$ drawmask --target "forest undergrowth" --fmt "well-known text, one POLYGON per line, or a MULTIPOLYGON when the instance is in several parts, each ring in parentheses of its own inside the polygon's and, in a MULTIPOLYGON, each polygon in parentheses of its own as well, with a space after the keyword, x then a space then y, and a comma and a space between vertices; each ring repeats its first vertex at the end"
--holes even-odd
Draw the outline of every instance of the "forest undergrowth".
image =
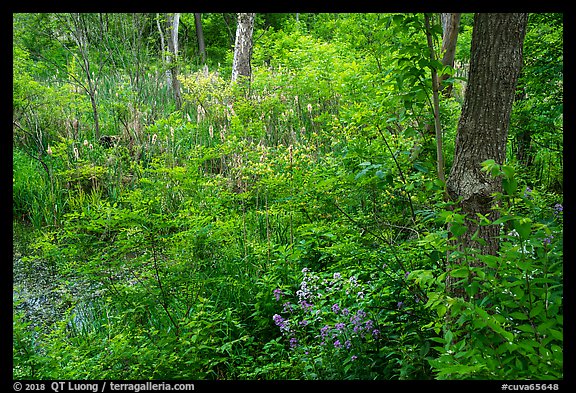
MULTIPOLYGON (((58 297, 15 297, 13 320, 13 379, 194 379, 309 379, 467 379, 563 379, 563 243, 562 130, 561 91, 543 91, 535 79, 550 71, 530 62, 535 51, 547 54, 534 37, 547 28, 535 17, 526 40, 527 63, 521 84, 527 97, 515 103, 506 163, 484 162, 482 171, 503 181, 503 192, 495 194, 499 219, 464 216, 446 196, 436 171, 429 58, 419 17, 354 14, 346 18, 308 20, 308 30, 300 23, 262 32, 254 48, 252 81, 249 86, 229 84, 227 67, 189 68, 179 75, 184 101, 179 111, 171 106, 166 87, 158 80, 165 74, 151 69, 138 80, 103 67, 98 94, 104 140, 94 138, 89 101, 65 77, 51 73, 23 35, 14 48, 13 230, 19 271, 40 271, 58 278, 43 293, 58 293, 58 297), (499 229, 499 255, 484 255, 477 249, 457 249, 468 218, 499 229), (534 150, 528 167, 517 154, 524 131, 537 124, 541 128, 531 139, 554 148, 534 150), (60 310, 56 318, 41 319, 29 310, 31 301, 60 310), (448 271, 465 285, 465 296, 453 297, 445 286, 448 271), (482 264, 456 264, 462 260, 479 260, 482 264), (33 127, 44 131, 39 141, 33 127)), ((440 100, 446 164, 449 168, 466 83, 452 69, 454 96, 440 100)), ((68 73, 78 73, 77 63, 67 60, 68 73)), ((464 46, 470 33, 464 26, 459 45, 464 46)))

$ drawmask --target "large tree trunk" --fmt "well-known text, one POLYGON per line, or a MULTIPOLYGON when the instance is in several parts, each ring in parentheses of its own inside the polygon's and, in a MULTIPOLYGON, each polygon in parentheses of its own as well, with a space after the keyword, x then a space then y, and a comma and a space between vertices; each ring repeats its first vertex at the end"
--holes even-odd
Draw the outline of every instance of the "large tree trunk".
MULTIPOLYGON (((527 21, 527 13, 480 13, 475 15, 471 47, 471 56, 469 78, 455 143, 455 153, 454 160, 447 183, 447 191, 452 200, 457 201, 462 213, 467 216, 467 231, 459 238, 458 247, 461 252, 475 247, 485 254, 496 255, 499 245, 499 227, 492 225, 479 226, 476 222, 478 212, 492 220, 498 217, 493 209, 494 204, 492 193, 501 191, 501 180, 481 171, 481 162, 490 159, 501 165, 505 159, 509 120, 515 95, 516 82, 522 65, 522 50, 527 21), (480 243, 472 240, 475 231, 484 242, 480 243)), ((448 277, 447 283, 452 294, 463 295, 463 289, 454 287, 455 279, 448 277)), ((479 265, 478 261, 470 261, 471 264, 479 265)))
MULTIPOLYGON (((446 66, 454 67, 455 54, 461 14, 459 13, 442 13, 441 16, 443 31, 442 47, 441 52, 443 53, 442 64, 446 66)), ((452 85, 443 85, 443 82, 450 76, 447 74, 443 74, 440 79, 440 89, 446 97, 450 96, 452 89, 452 85)))
POLYGON ((251 75, 252 38, 254 26, 255 13, 239 13, 236 35, 232 73, 232 82, 237 81, 239 77, 246 77, 249 82, 251 75))

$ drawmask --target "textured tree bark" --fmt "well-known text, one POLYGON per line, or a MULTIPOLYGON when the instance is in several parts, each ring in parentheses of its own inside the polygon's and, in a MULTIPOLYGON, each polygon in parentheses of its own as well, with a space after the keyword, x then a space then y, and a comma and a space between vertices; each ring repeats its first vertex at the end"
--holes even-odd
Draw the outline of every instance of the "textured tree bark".
POLYGON ((234 55, 232 73, 232 82, 238 81, 238 77, 245 77, 250 81, 251 76, 252 37, 254 26, 255 13, 238 13, 238 21, 234 51, 234 55))
MULTIPOLYGON (((499 245, 499 227, 491 225, 479 226, 476 222, 478 212, 492 220, 497 218, 497 213, 493 210, 494 204, 492 193, 501 191, 501 180, 481 171, 481 163, 491 158, 501 165, 505 160, 508 129, 517 80, 522 64, 522 49, 527 21, 527 13, 500 13, 494 14, 480 13, 475 15, 472 40, 469 79, 456 137, 454 161, 446 184, 448 195, 461 209, 461 213, 467 216, 467 230, 459 239, 457 246, 460 252, 475 248, 484 254, 496 255, 499 245), (484 244, 471 240, 476 231, 484 244)), ((454 287, 455 280, 448 275, 447 283, 449 291, 454 295, 464 296, 464 289, 454 287)), ((470 264, 478 266, 480 262, 472 260, 470 264)))

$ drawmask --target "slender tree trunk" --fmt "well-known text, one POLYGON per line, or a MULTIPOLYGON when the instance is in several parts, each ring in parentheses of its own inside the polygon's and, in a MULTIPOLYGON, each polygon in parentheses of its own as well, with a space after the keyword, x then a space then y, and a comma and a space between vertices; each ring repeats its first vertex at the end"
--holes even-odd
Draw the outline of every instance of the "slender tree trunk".
POLYGON ((72 19, 74 28, 73 37, 78 47, 82 62, 82 68, 86 76, 87 86, 84 87, 90 99, 93 113, 94 125, 94 139, 100 139, 99 115, 97 106, 96 89, 96 84, 91 75, 91 66, 89 54, 88 28, 86 20, 83 19, 81 14, 73 14, 72 19))
MULTIPOLYGON (((447 191, 452 200, 457 201, 461 214, 465 214, 467 230, 459 239, 458 250, 465 253, 474 247, 484 254, 496 255, 499 247, 499 225, 478 226, 476 220, 479 213, 493 220, 498 217, 494 209, 493 193, 501 191, 501 180, 481 171, 481 163, 491 158, 499 164, 504 164, 509 123, 518 75, 522 66, 522 50, 527 21, 527 13, 480 13, 475 15, 471 47, 471 56, 469 78, 455 143, 455 153, 454 160, 447 183, 447 191), (476 233, 482 242, 471 240, 476 233)), ((454 286, 455 280, 449 276, 447 280, 449 290, 453 295, 464 296, 464 288, 454 286)), ((471 265, 481 265, 476 260, 468 260, 471 265)))
POLYGON ((205 64, 206 60, 206 53, 205 44, 202 26, 201 19, 201 14, 199 13, 194 13, 195 25, 196 33, 198 42, 200 58, 202 64, 205 64))
POLYGON ((249 81, 251 77, 252 38, 254 26, 255 13, 239 13, 236 34, 232 72, 232 82, 238 81, 239 77, 244 77, 249 81))
MULTIPOLYGON (((453 67, 454 65, 455 54, 461 15, 460 13, 442 13, 441 16, 443 31, 442 48, 441 50, 443 54, 442 63, 445 66, 453 67)), ((452 85, 446 85, 442 83, 450 76, 445 74, 440 77, 440 89, 443 93, 445 97, 449 97, 451 95, 452 85)))
POLYGON ((167 14, 167 21, 169 36, 168 43, 168 47, 170 54, 170 65, 171 81, 177 110, 181 109, 181 94, 180 83, 178 79, 178 33, 180 13, 167 14))
MULTIPOLYGON (((161 19, 160 14, 156 13, 156 19, 158 30, 159 30, 161 46, 161 57, 162 61, 166 64, 168 64, 170 60, 169 55, 167 54, 164 35, 164 30, 162 27, 160 20, 161 19)), ((168 70, 166 70, 166 78, 168 86, 172 86, 171 76, 171 72, 168 70)))
MULTIPOLYGON (((443 150, 443 138, 440 120, 439 99, 439 83, 437 69, 433 66, 431 66, 432 89, 433 95, 433 110, 436 140, 437 160, 437 173, 439 178, 443 183, 445 180, 443 150)), ((425 24, 427 40, 430 54, 430 59, 433 64, 436 60, 436 57, 433 44, 430 21, 429 15, 425 14, 425 24)))

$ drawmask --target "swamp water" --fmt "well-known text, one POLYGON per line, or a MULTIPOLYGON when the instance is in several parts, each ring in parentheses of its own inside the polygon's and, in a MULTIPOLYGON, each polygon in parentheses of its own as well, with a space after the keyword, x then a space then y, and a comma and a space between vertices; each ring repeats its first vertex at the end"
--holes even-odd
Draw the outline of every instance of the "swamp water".
POLYGON ((65 321, 71 332, 82 332, 95 318, 95 307, 101 295, 101 291, 96 284, 70 278, 65 278, 57 274, 51 266, 44 261, 24 257, 13 247, 13 317, 20 315, 24 321, 30 323, 29 327, 39 331, 46 332, 55 327, 57 323, 65 321))

